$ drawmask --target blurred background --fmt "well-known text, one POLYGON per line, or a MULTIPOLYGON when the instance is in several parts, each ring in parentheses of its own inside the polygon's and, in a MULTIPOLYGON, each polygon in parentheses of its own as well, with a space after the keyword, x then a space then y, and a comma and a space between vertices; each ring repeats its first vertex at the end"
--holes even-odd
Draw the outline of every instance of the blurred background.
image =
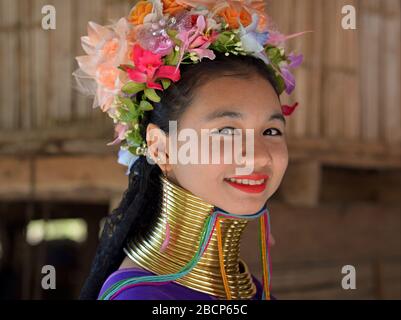
MULTIPOLYGON (((290 163, 282 185, 270 201, 272 232, 276 242, 272 250, 272 292, 278 299, 401 299, 401 125, 400 84, 401 0, 272 0, 267 2, 270 15, 284 34, 308 30, 315 31, 289 42, 290 48, 305 54, 305 64, 296 72, 297 88, 290 102, 298 101, 300 106, 289 120, 288 140, 290 163), (352 5, 356 8, 357 30, 344 30, 341 25, 343 5, 352 5), (356 290, 345 290, 341 287, 342 269, 347 264, 356 268, 356 290)), ((92 101, 75 91, 71 74, 77 67, 74 57, 83 54, 79 38, 85 35, 88 20, 103 24, 127 14, 135 2, 126 0, 0 0, 0 299, 77 299, 95 252, 104 217, 118 204, 127 185, 124 167, 116 163, 118 148, 105 146, 113 137, 113 122, 98 109, 91 109, 92 101), (43 265, 52 265, 57 269, 57 290, 43 290, 41 286, 43 265), (57 15, 57 30, 42 30, 42 7, 49 4, 55 6, 57 15)), ((253 273, 261 279, 261 274, 256 237, 257 224, 251 222, 245 233, 241 253, 253 273)))

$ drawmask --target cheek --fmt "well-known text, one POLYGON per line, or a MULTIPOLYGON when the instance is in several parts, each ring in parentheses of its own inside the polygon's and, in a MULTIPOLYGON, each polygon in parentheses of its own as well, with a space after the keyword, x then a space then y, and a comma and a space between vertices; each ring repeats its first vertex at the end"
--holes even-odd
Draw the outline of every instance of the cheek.
POLYGON ((235 160, 234 155, 235 148, 234 143, 234 139, 229 137, 228 138, 218 137, 204 136, 200 142, 199 140, 198 147, 199 163, 207 164, 211 171, 215 172, 214 176, 218 176, 219 172, 224 172, 225 169, 224 164, 227 165, 233 164, 235 160))
POLYGON ((189 165, 185 166, 177 167, 177 179, 179 185, 204 201, 214 205, 222 205, 218 202, 225 197, 222 186, 223 181, 219 178, 220 170, 220 166, 214 165, 189 165))
POLYGON ((276 177, 280 182, 283 177, 288 166, 289 158, 287 144, 283 143, 274 147, 274 152, 272 152, 273 171, 276 177))
POLYGON ((224 171, 225 167, 222 165, 202 164, 192 164, 182 165, 178 164, 173 166, 173 172, 179 185, 196 195, 206 200, 214 203, 214 196, 221 192, 221 184, 223 183, 224 171))
MULTIPOLYGON (((215 141, 213 145, 210 139, 209 154, 209 163, 212 163, 212 160, 217 161, 221 164, 227 165, 231 165, 235 164, 236 159, 235 155, 239 152, 237 151, 245 148, 245 142, 240 139, 237 139, 233 137, 221 137, 215 141)), ((221 168, 222 170, 226 168, 221 168)))
MULTIPOLYGON (((179 183, 189 185, 188 181, 192 180, 191 184, 193 185, 201 183, 205 184, 209 183, 210 187, 217 183, 225 177, 227 167, 224 163, 224 152, 228 156, 232 156, 232 148, 228 148, 228 154, 225 149, 223 139, 215 139, 215 143, 213 145, 212 140, 198 132, 197 146, 198 148, 196 153, 194 149, 196 144, 188 144, 188 142, 178 142, 177 153, 178 159, 178 163, 172 165, 173 173, 179 183), (180 159, 184 154, 179 151, 182 147, 191 145, 191 152, 185 152, 185 158, 180 159), (189 163, 189 154, 193 155, 193 159, 198 163, 189 163), (182 161, 186 161, 183 164, 182 161)), ((232 144, 231 139, 228 144, 228 145, 232 144)), ((188 147, 184 149, 188 151, 188 147)))

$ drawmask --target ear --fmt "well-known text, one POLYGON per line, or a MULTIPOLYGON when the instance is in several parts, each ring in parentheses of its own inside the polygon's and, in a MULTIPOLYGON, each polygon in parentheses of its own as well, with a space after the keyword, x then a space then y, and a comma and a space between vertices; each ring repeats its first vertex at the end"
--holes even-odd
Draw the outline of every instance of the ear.
POLYGON ((172 167, 169 163, 169 152, 168 147, 169 143, 169 139, 165 132, 156 125, 150 122, 147 127, 146 134, 146 138, 148 149, 148 154, 156 164, 160 167, 162 171, 166 173, 171 171, 172 167))

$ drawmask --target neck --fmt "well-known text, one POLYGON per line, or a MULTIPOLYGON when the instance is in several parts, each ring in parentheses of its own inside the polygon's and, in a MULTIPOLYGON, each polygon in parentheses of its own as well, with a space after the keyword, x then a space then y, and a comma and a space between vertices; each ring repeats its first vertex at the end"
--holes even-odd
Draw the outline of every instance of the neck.
MULTIPOLYGON (((128 256, 134 263, 151 272, 160 275, 173 274, 179 272, 195 256, 201 244, 202 233, 205 229, 205 222, 216 209, 213 205, 205 201, 161 176, 163 191, 159 217, 147 236, 139 239, 132 238, 128 241, 124 250, 128 256), (166 237, 166 222, 168 222, 169 240, 167 247, 163 250, 163 243, 166 237)), ((213 228, 209 243, 200 258, 190 272, 179 278, 175 282, 198 291, 224 299, 227 295, 228 289, 233 299, 251 299, 256 293, 256 288, 249 270, 244 261, 240 259, 240 243, 243 232, 246 227, 251 216, 246 218, 224 212, 226 217, 219 218, 217 222, 221 228, 213 228), (220 251, 218 244, 218 235, 219 231, 221 240, 220 251), (224 284, 223 272, 228 281, 224 284), (224 263, 224 269, 222 270, 221 258, 224 263)))

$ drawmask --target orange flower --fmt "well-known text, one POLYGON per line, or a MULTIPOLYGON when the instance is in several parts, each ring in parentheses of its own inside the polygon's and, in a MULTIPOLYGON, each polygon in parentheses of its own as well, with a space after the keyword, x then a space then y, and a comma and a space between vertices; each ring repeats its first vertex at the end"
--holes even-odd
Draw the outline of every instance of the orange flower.
POLYGON ((117 38, 113 38, 105 43, 101 51, 105 59, 110 60, 115 57, 118 52, 120 45, 119 41, 117 38))
POLYGON ((165 14, 167 13, 171 15, 174 15, 179 12, 183 10, 189 8, 186 6, 184 6, 177 3, 176 0, 162 0, 164 9, 163 13, 165 14))
POLYGON ((153 4, 147 1, 139 1, 137 5, 133 8, 129 15, 129 20, 131 24, 138 25, 143 24, 144 20, 145 17, 152 12, 153 8, 153 4))
POLYGON ((230 28, 233 29, 237 29, 239 28, 238 17, 240 20, 241 24, 245 27, 247 27, 250 23, 251 25, 252 19, 251 14, 245 9, 243 7, 239 13, 233 6, 230 6, 220 11, 219 11, 218 15, 222 17, 228 23, 230 28))
POLYGON ((260 19, 258 26, 258 30, 261 31, 266 29, 268 25, 268 20, 266 16, 267 15, 262 15, 261 14, 260 19))
POLYGON ((115 89, 117 81, 118 81, 120 72, 118 69, 113 66, 109 66, 105 64, 103 64, 97 67, 97 79, 100 84, 107 88, 111 90, 115 89))

